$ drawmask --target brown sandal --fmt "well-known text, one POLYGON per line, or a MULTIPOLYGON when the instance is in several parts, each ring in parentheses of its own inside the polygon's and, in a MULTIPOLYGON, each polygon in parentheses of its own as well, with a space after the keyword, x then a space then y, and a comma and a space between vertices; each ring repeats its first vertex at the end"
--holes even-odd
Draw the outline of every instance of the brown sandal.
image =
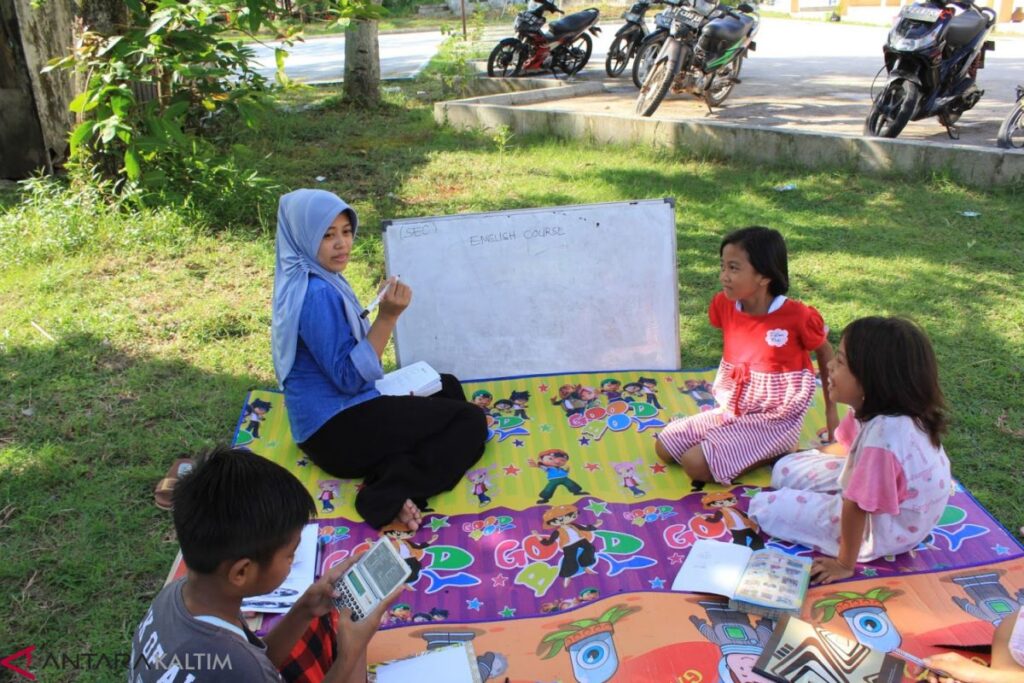
POLYGON ((159 481, 154 492, 155 503, 158 508, 165 510, 173 510, 173 493, 174 487, 178 480, 193 469, 193 461, 188 458, 181 458, 174 461, 164 478, 159 481))

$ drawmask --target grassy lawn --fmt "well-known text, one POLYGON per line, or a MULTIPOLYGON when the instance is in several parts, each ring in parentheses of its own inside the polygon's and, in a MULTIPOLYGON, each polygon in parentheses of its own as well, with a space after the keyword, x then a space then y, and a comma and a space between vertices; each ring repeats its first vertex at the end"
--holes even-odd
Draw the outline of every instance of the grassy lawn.
MULTIPOLYGON (((251 206, 251 226, 226 231, 172 211, 119 214, 80 194, 38 191, 35 200, 20 204, 8 189, 0 193, 0 519, 0 595, 6 605, 0 627, 0 655, 35 644, 37 659, 48 653, 128 654, 130 635, 165 577, 176 550, 169 516, 152 505, 152 489, 173 459, 229 439, 247 389, 275 386, 269 348, 274 203, 251 206)), ((434 126, 429 105, 411 95, 431 88, 422 81, 388 94, 388 104, 375 113, 347 110, 332 89, 299 89, 283 94, 260 132, 242 136, 248 164, 286 189, 312 185, 335 191, 359 209, 362 225, 357 262, 348 274, 364 298, 383 274, 382 244, 375 230, 381 219, 670 196, 676 198, 683 367, 710 366, 718 361, 721 340, 705 319, 706 304, 717 289, 717 244, 727 229, 754 223, 778 227, 788 239, 793 296, 819 307, 830 325, 834 344, 844 324, 866 314, 900 314, 914 317, 933 337, 955 422, 945 444, 957 475, 1005 525, 1015 530, 1024 524, 1022 441, 1024 437, 1024 240, 1024 204, 1020 192, 968 190, 940 177, 897 180, 786 168, 755 168, 641 148, 592 147, 584 143, 460 133, 434 126), (781 193, 774 188, 789 182, 797 189, 781 193)), ((86 672, 46 671, 45 680, 121 680, 123 669, 86 672)), ((611 270, 609 281, 629 282, 629 274, 611 270)))

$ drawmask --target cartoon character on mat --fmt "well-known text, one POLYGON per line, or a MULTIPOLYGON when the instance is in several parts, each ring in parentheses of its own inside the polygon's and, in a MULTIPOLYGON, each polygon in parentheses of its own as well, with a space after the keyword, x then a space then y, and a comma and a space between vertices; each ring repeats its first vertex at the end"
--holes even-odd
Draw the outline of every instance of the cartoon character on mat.
POLYGON ((332 501, 340 496, 340 481, 333 479, 326 480, 318 480, 317 484, 320 491, 318 498, 321 503, 323 512, 333 512, 335 508, 332 501))
POLYGON ((624 385, 623 390, 623 400, 629 403, 638 402, 642 402, 644 397, 642 386, 636 382, 629 382, 624 385))
POLYGON ((380 531, 381 535, 387 537, 393 546, 408 565, 412 571, 406 582, 409 588, 418 580, 420 571, 422 567, 422 559, 425 549, 438 540, 438 534, 432 535, 429 541, 422 543, 415 543, 410 540, 415 536, 416 532, 411 530, 404 524, 400 522, 393 522, 382 527, 380 531))
POLYGON ((599 406, 598 393, 593 387, 581 386, 578 392, 580 400, 583 402, 583 407, 584 411, 599 406))
POLYGON ((705 380, 686 380, 683 387, 680 387, 680 392, 690 396, 695 402, 701 412, 709 411, 715 408, 717 403, 712 392, 713 388, 711 384, 705 380))
POLYGON ((755 550, 764 548, 764 543, 759 534, 759 526, 737 507, 738 502, 735 496, 728 491, 706 493, 701 499, 702 506, 713 513, 701 515, 709 522, 723 522, 732 535, 734 543, 747 546, 755 550))
POLYGON ((389 620, 394 623, 409 623, 412 618, 411 606, 406 603, 397 603, 392 605, 388 612, 389 620))
POLYGON ((1018 590, 1014 598, 1001 583, 1001 577, 1006 571, 999 569, 975 573, 965 574, 942 579, 959 585, 971 599, 952 597, 953 602, 965 612, 978 619, 990 622, 994 627, 998 627, 1002 620, 1024 606, 1024 589, 1018 590))
POLYGON ((260 438, 259 433, 259 429, 265 415, 272 407, 272 403, 257 398, 244 408, 242 419, 243 423, 247 418, 249 422, 246 428, 254 439, 260 438))
POLYGON ((813 604, 812 610, 821 617, 820 623, 825 624, 837 614, 843 617, 858 642, 875 650, 888 653, 899 650, 902 643, 902 637, 894 622, 890 618, 884 605, 885 600, 901 595, 903 591, 893 590, 883 587, 877 587, 862 594, 850 591, 835 592, 824 596, 813 604))
POLYGON ((578 385, 566 384, 558 388, 558 396, 551 399, 552 405, 561 406, 565 412, 567 417, 584 412, 586 402, 581 399, 579 392, 582 386, 578 385))
POLYGON ((579 602, 584 603, 596 600, 601 596, 597 588, 593 587, 587 587, 589 588, 584 588, 579 591, 579 602))
POLYGON ((489 414, 491 410, 491 406, 493 399, 493 395, 488 391, 484 389, 477 389, 471 396, 471 402, 481 408, 485 414, 489 414))
POLYGON ((545 471, 548 483, 540 493, 537 503, 548 503, 558 486, 564 486, 573 494, 578 496, 590 494, 568 476, 569 469, 568 462, 570 457, 565 451, 558 449, 550 449, 539 453, 537 460, 528 459, 527 464, 532 467, 536 467, 545 471))
POLYGON ((598 518, 593 525, 576 524, 579 513, 575 505, 558 505, 550 508, 544 512, 542 517, 544 527, 551 530, 550 534, 540 540, 541 544, 547 546, 557 543, 562 552, 559 576, 563 578, 563 585, 567 586, 572 578, 582 571, 589 574, 596 574, 592 567, 597 561, 595 548, 593 544, 594 530, 603 523, 598 518))
POLYGON ((529 418, 526 412, 530 396, 529 391, 523 390, 513 390, 508 399, 511 403, 513 408, 513 414, 518 417, 528 421, 529 418))
POLYGON ((727 602, 714 600, 699 600, 698 604, 705 610, 707 620, 691 615, 688 619, 704 638, 719 647, 722 656, 718 664, 718 683, 770 683, 767 679, 753 672, 753 667, 772 634, 774 623, 771 619, 763 618, 759 619, 752 626, 750 616, 737 610, 730 609, 727 602))
POLYGON ((658 400, 657 393, 657 380, 653 378, 643 377, 639 377, 637 383, 640 385, 645 398, 646 402, 653 405, 658 410, 663 410, 658 400))
POLYGON ((493 465, 488 467, 473 469, 466 473, 466 478, 471 482, 471 491, 473 495, 477 496, 480 506, 484 506, 492 500, 487 494, 492 485, 488 478, 488 471, 494 469, 493 465))
POLYGON ((553 658, 564 649, 570 658, 574 680, 578 683, 604 683, 611 680, 618 668, 619 661, 614 641, 614 623, 642 608, 615 605, 595 619, 587 619, 559 625, 555 631, 544 636, 537 647, 536 652, 543 660, 553 658))
POLYGON ((600 384, 600 390, 602 394, 604 394, 609 404, 613 402, 623 400, 621 390, 621 382, 615 378, 604 378, 600 384))
POLYGON ((612 463, 612 467, 621 480, 621 485, 632 492, 635 498, 646 494, 645 491, 639 487, 641 481, 636 471, 637 467, 643 464, 641 460, 632 460, 628 461, 612 463))
POLYGON ((512 402, 507 399, 500 399, 494 403, 491 413, 494 417, 512 417, 515 411, 512 402))
POLYGON ((447 619, 450 611, 436 607, 431 608, 429 612, 421 612, 413 615, 412 620, 415 623, 439 621, 443 621, 447 619))

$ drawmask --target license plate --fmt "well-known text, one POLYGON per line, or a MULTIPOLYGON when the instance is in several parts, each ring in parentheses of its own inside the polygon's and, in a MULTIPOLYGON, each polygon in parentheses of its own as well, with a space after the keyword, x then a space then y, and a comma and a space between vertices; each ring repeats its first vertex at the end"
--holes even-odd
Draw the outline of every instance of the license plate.
POLYGON ((628 22, 639 23, 642 21, 641 17, 637 14, 631 12, 627 12, 622 15, 622 18, 628 22))
POLYGON ((687 10, 683 10, 679 14, 682 23, 692 28, 698 28, 704 17, 697 12, 687 10))
POLYGON ((942 10, 937 8, 929 7, 918 5, 908 5, 903 8, 902 13, 903 17, 911 20, 929 23, 934 23, 939 19, 942 10))

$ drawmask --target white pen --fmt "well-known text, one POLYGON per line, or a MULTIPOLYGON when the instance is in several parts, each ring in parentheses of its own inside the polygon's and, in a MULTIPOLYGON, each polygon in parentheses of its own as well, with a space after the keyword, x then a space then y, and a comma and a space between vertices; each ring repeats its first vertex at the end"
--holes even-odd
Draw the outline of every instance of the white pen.
POLYGON ((397 283, 400 276, 396 275, 393 279, 389 279, 384 286, 366 308, 361 312, 360 317, 364 319, 379 305, 392 283, 397 283))

